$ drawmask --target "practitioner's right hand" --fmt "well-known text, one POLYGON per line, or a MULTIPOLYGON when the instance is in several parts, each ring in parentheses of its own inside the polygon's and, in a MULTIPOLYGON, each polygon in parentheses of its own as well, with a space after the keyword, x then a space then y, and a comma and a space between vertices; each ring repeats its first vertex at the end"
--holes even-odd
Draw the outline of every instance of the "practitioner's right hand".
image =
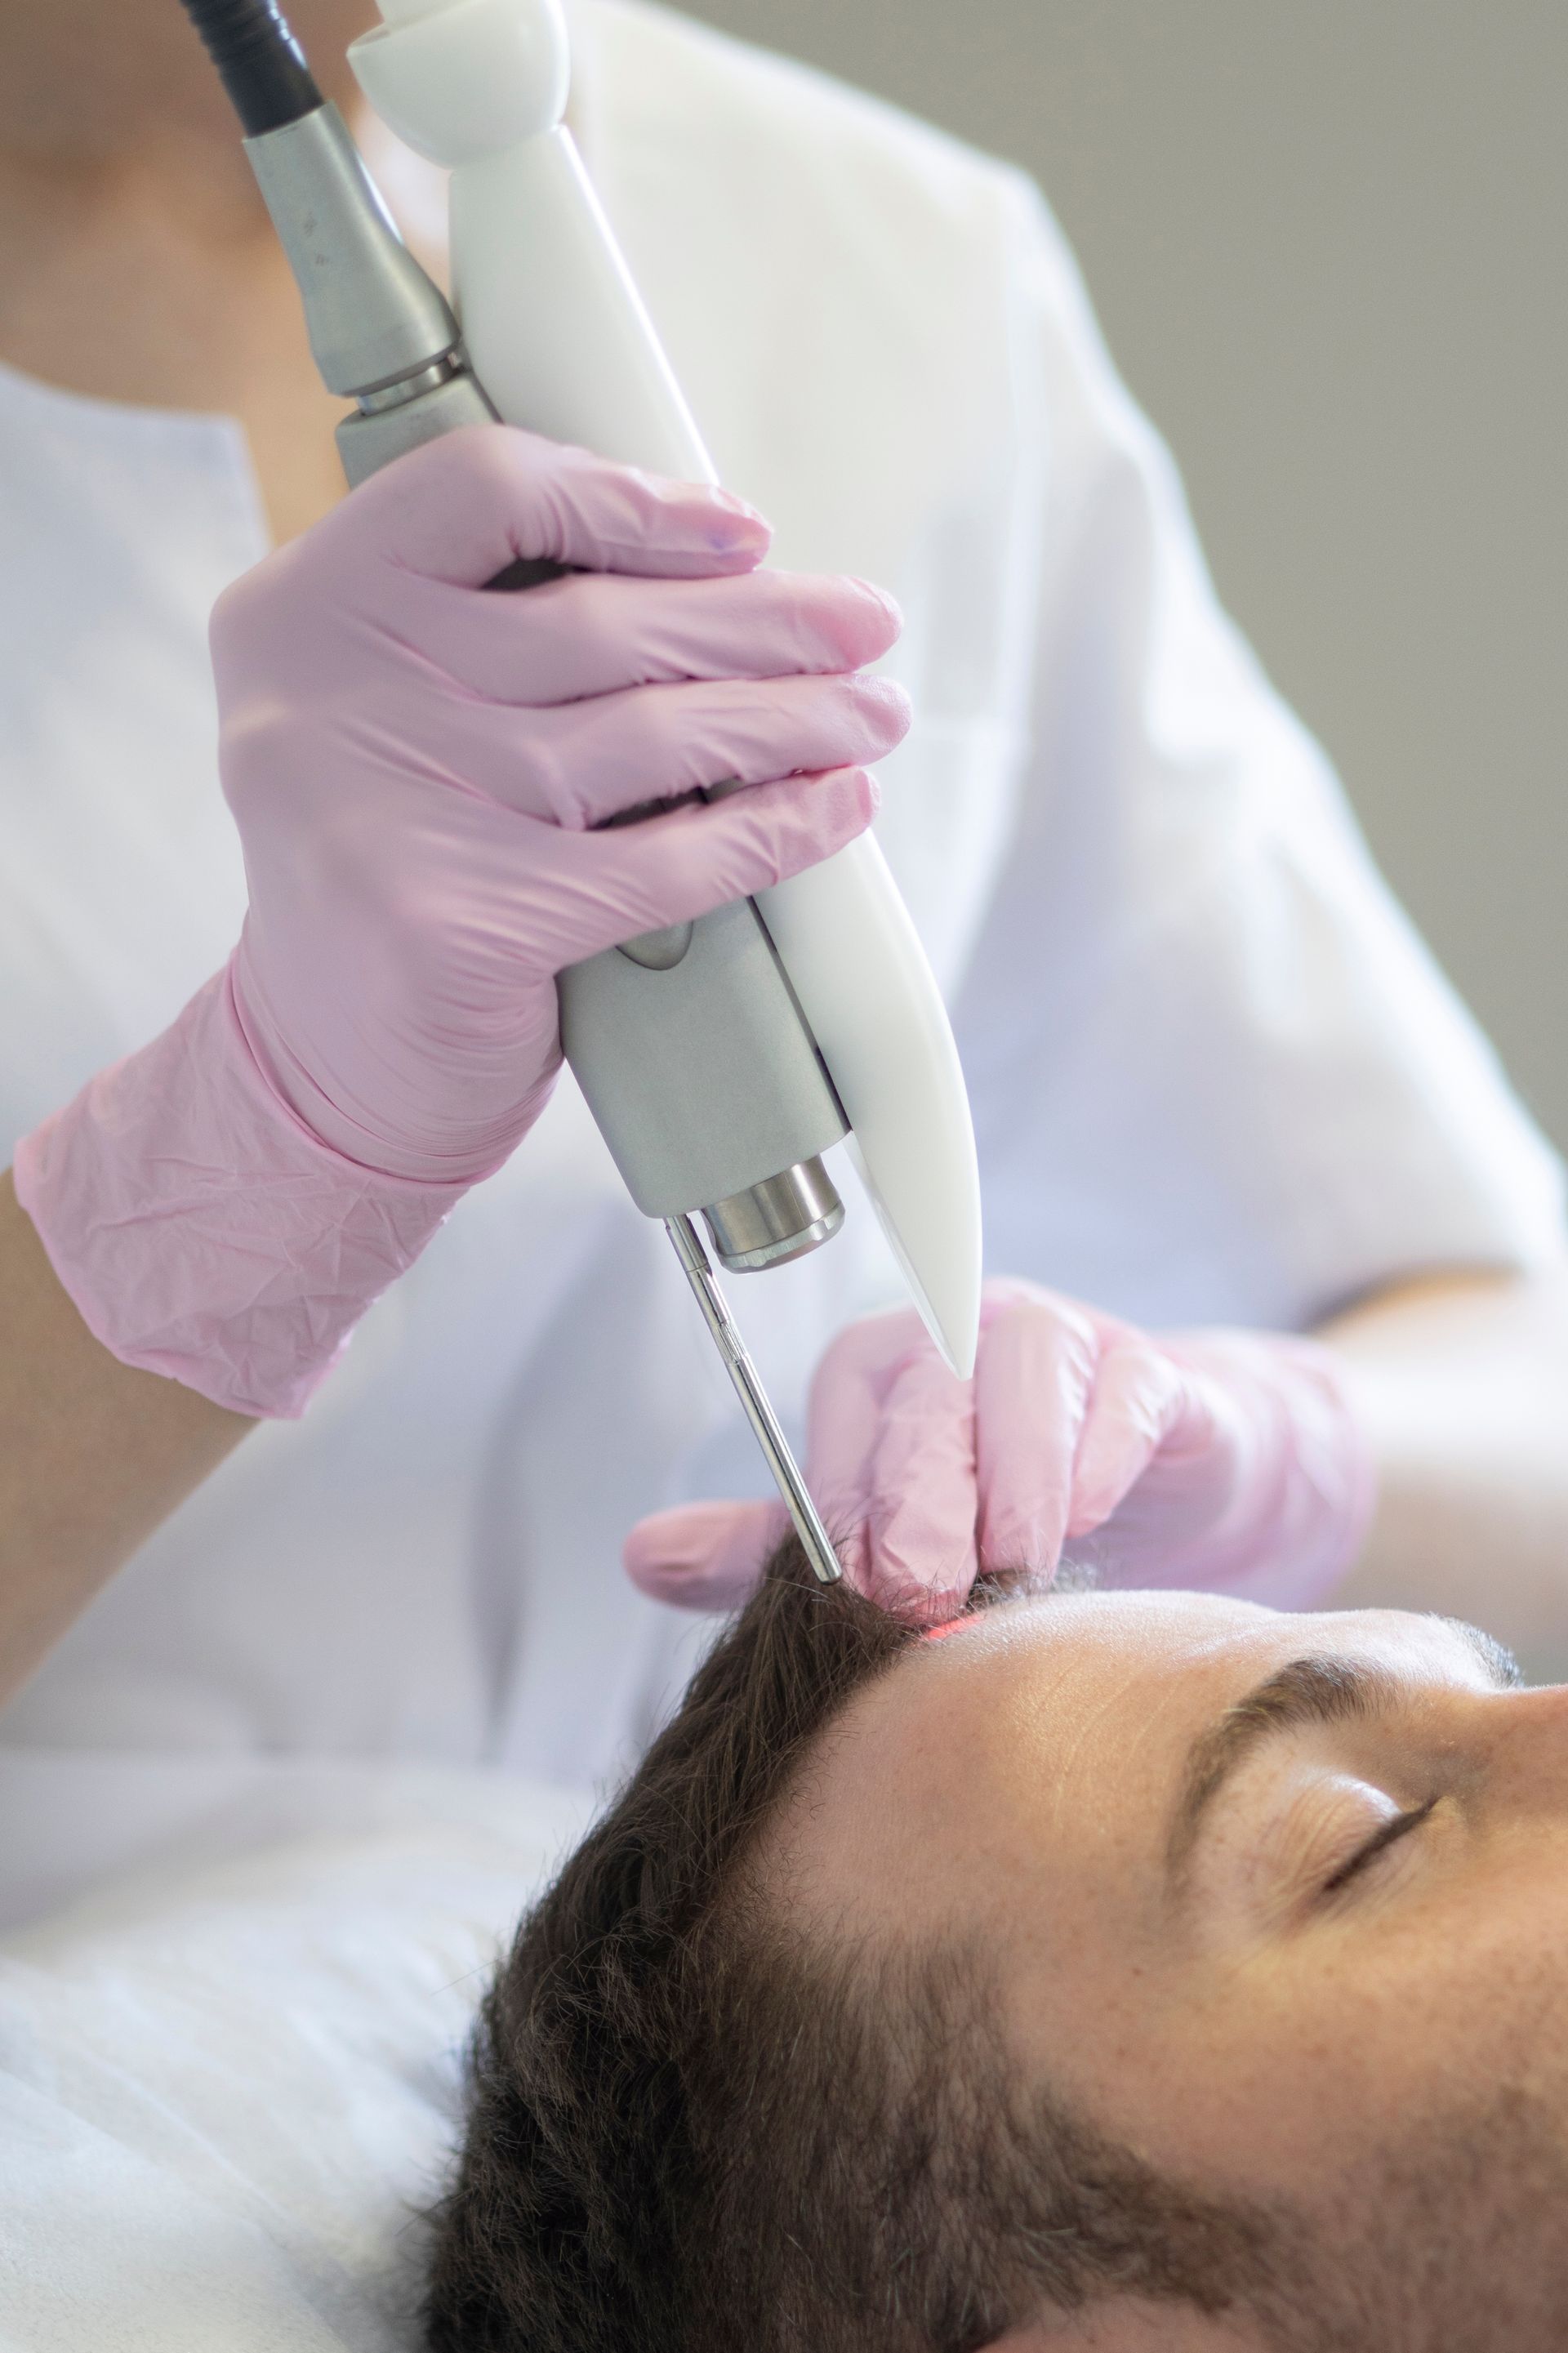
POLYGON ((715 489, 660 480, 507 427, 480 426, 405 458, 239 582, 218 604, 213 628, 224 786, 244 841, 251 905, 233 975, 237 1009, 261 1068, 313 1134, 360 1166, 419 1180, 473 1181, 504 1161, 542 1106, 560 1061, 554 976, 565 966, 643 932, 690 919, 819 861, 864 829, 876 803, 863 764, 892 749, 909 724, 901 690, 856 671, 894 642, 900 620, 887 599, 856 581, 761 571, 769 530, 755 512, 715 489), (629 807, 735 777, 756 790, 607 831, 595 830, 629 807), (519 556, 552 558, 584 570, 521 594, 484 593, 483 584, 519 556))
POLYGON ((366 1306, 413 1261, 463 1189, 504 1161, 541 1110, 560 1061, 555 976, 563 967, 641 933, 691 919, 825 859, 865 828, 876 803, 864 766, 900 741, 909 716, 900 690, 856 672, 893 643, 900 621, 887 599, 856 581, 761 572, 769 530, 752 510, 710 488, 662 481, 501 426, 475 427, 401 459, 226 593, 213 620, 222 779, 242 838, 251 904, 237 955, 161 1038, 91 1083, 19 1147, 16 1187, 59 1277, 94 1335, 123 1362, 170 1376, 232 1410, 266 1417, 299 1413, 366 1306), (608 831, 595 829, 628 808, 734 778, 753 788, 608 831), (519 595, 482 587, 519 557, 552 558, 582 570, 519 595))

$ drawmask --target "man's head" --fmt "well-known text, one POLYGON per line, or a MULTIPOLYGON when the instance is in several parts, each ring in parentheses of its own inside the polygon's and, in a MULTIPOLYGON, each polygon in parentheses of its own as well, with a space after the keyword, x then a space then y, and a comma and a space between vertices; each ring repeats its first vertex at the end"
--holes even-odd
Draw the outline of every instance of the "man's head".
POLYGON ((463 2170, 442 2219, 430 2305, 434 2345, 557 2353, 776 2353, 1060 2347, 1542 2353, 1568 2343, 1568 1692, 1521 1692, 1485 1641, 1445 1623, 1379 1612, 1299 1619, 1199 1596, 1070 1594, 997 1603, 933 1643, 839 1590, 821 1593, 790 1556, 708 1660, 678 1718, 522 1931, 484 2010, 463 2170))

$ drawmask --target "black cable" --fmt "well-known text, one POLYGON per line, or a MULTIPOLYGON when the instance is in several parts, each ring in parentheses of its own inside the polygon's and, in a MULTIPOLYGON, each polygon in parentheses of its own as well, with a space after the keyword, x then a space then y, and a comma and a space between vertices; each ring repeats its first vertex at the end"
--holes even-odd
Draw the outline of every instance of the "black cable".
POLYGON ((273 0, 181 0, 216 67, 248 138, 285 126, 321 107, 323 102, 300 48, 273 0))

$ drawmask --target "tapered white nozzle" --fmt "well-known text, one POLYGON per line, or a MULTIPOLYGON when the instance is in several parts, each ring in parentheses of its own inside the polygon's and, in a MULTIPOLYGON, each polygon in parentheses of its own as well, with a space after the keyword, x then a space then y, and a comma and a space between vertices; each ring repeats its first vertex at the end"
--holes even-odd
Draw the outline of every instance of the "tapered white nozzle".
POLYGON ((973 1373, 977 1345, 982 1277, 981 1198, 974 1138, 961 1062, 941 992, 910 917, 874 839, 866 834, 823 863, 759 895, 758 904, 833 1080, 851 1130, 850 1155, 919 1311, 952 1370, 965 1379, 973 1373))

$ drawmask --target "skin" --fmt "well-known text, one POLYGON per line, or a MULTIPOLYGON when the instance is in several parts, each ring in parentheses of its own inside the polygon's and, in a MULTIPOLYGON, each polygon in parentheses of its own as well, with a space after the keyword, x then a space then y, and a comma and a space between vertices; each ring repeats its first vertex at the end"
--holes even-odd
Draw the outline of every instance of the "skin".
POLYGON ((0 1697, 23 1682, 110 1575, 255 1425, 169 1379, 122 1365, 94 1339, 53 1273, 34 1228, 17 1202, 8 1173, 0 1178, 0 1697))
MULTIPOLYGON (((771 1867, 785 1873, 792 1915, 826 1939, 861 1935, 877 1946, 967 1930, 999 1964, 1003 2021, 1023 2080, 1040 2075, 1165 2170, 1235 2198, 1279 2197, 1321 2222, 1325 2243, 1341 2248, 1387 2206, 1384 2169, 1462 2143, 1473 2109, 1488 2147, 1488 2208, 1466 2182, 1449 2215, 1427 2195, 1415 2230, 1459 2244, 1479 2320, 1430 2341, 1530 2353, 1562 2343, 1568 2284, 1557 2251, 1568 2144, 1568 1688, 1507 1689, 1483 1654, 1447 1622, 1383 1611, 1299 1618, 1202 1595, 1081 1595, 1010 1608, 918 1651, 857 1700, 826 1741, 776 1834, 771 1867), (1274 1670, 1310 1653, 1370 1663, 1387 1679, 1386 1700, 1366 1717, 1278 1732, 1244 1761, 1210 1805, 1174 1890, 1165 1875, 1166 1831, 1194 1738, 1274 1670), (1383 1826, 1436 1799, 1427 1816, 1337 1886, 1333 1883, 1383 1826)), ((1068 2327, 1041 2320, 1005 2340, 1010 2353, 1071 2346, 1213 2349, 1254 2343, 1241 2324, 1115 2303, 1068 2327)))
MULTIPOLYGON (((343 494, 331 432, 339 410, 314 376, 295 291, 237 142, 226 99, 174 0, 9 0, 0 92, 0 361, 45 381, 103 400, 233 415, 245 427, 272 530, 280 540, 306 528, 343 494)), ((1346 1599, 1484 1609, 1488 1622, 1531 1660, 1563 1654, 1562 1561, 1568 1556, 1568 1454, 1560 1439, 1568 1401, 1568 1277, 1557 1267, 1529 1277, 1456 1271, 1370 1293, 1325 1332, 1345 1360, 1383 1473, 1380 1513, 1346 1599)), ((0 1688, 16 1681, 149 1530, 240 1433, 209 1428, 201 1400, 150 1399, 149 1377, 102 1363, 13 1205, 0 1213, 0 1688), (148 1416, 162 1432, 148 1467, 148 1416), (79 1509, 84 1482, 97 1506, 79 1509)), ((363 0, 298 0, 288 11, 328 97, 353 102, 342 50, 373 15, 363 0)))
MULTIPOLYGON (((343 406, 321 389, 308 349, 297 292, 250 174, 228 100, 176 0, 15 0, 7 9, 5 69, 0 91, 0 359, 33 376, 108 401, 236 416, 245 427, 274 536, 289 539, 331 508, 344 491, 331 433, 343 406)), ((303 0, 287 11, 326 95, 349 108, 355 85, 343 59, 347 43, 375 18, 365 0, 303 0)))

